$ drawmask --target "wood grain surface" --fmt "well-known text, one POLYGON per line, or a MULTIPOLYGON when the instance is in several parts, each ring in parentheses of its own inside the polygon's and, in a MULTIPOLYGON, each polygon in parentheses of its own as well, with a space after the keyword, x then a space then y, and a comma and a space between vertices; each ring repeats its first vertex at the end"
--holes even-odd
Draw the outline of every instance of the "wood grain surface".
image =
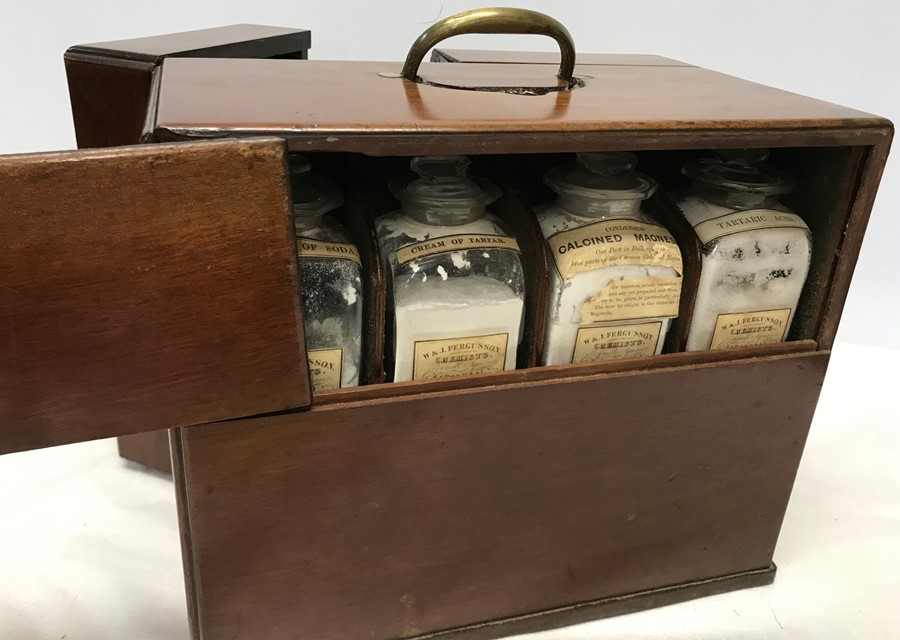
POLYGON ((742 572, 704 580, 699 580, 622 595, 585 602, 516 617, 474 624, 424 636, 419 638, 447 638, 453 640, 490 640, 570 626, 658 607, 663 607, 699 598, 707 597, 740 589, 747 589, 771 584, 775 578, 776 568, 773 564, 766 568, 742 572))
POLYGON ((133 62, 110 64, 105 59, 67 56, 65 62, 69 93, 77 144, 81 149, 133 144, 138 144, 145 123, 151 92, 151 77, 157 65, 149 62, 133 62))
POLYGON ((780 149, 773 152, 768 160, 797 179, 792 193, 781 197, 781 201, 805 220, 812 233, 812 252, 807 279, 787 339, 810 338, 816 339, 821 349, 830 349, 834 343, 836 327, 823 326, 822 319, 827 310, 834 280, 838 273, 852 267, 851 256, 857 256, 861 248, 858 239, 844 231, 862 224, 854 214, 852 204, 856 198, 865 197, 860 188, 862 160, 870 151, 867 147, 837 147, 822 149, 780 149))
MULTIPOLYGON (((69 49, 64 57, 76 138, 79 148, 106 147, 139 143, 146 120, 154 71, 164 57, 239 57, 260 58, 277 57, 305 59, 310 45, 310 31, 255 25, 232 25, 224 27, 110 42, 76 45, 69 49)), ((171 472, 168 437, 165 431, 121 437, 118 452, 123 457, 164 472, 171 472)))
POLYGON ((145 123, 151 94, 151 81, 153 72, 165 57, 254 58, 306 58, 310 43, 310 31, 254 25, 232 25, 224 27, 110 42, 76 45, 67 50, 64 57, 72 113, 79 148, 103 147, 138 143, 145 123))
POLYGON ((712 351, 669 353, 641 358, 608 360, 560 365, 543 366, 448 379, 411 381, 377 386, 370 386, 326 391, 316 395, 315 404, 319 407, 347 402, 363 402, 369 400, 386 400, 397 397, 406 397, 426 393, 455 391, 521 383, 551 382, 565 376, 585 376, 604 375, 628 372, 647 372, 662 369, 680 367, 714 366, 719 363, 741 359, 816 352, 817 348, 815 340, 803 340, 712 351))
POLYGON ((180 430, 179 468, 188 551, 187 571, 199 637, 355 639, 407 637, 769 566, 829 356, 819 352, 593 376, 562 374, 555 380, 421 394, 385 401, 337 402, 300 414, 180 430))
MULTIPOLYGON (((887 137, 891 123, 875 116, 696 67, 610 66, 578 66, 575 71, 587 82, 585 87, 541 96, 445 89, 378 74, 398 71, 400 63, 240 60, 169 59, 164 61, 157 109, 150 128, 155 140, 267 133, 285 137, 294 150, 350 151, 378 155, 409 155, 425 153, 514 153, 617 149, 665 149, 749 146, 817 146, 843 144, 873 144, 887 137)), ((431 81, 538 85, 554 75, 552 67, 545 65, 426 63, 419 74, 431 81)))
POLYGON ((5 240, 0 271, 0 453, 291 409, 308 405, 310 392, 297 295, 296 261, 291 236, 283 141, 264 140, 152 146, 0 157, 0 234, 5 240))
POLYGON ((857 261, 858 261, 863 240, 891 146, 893 135, 893 128, 890 133, 879 143, 865 150, 857 189, 853 193, 850 204, 850 212, 847 225, 842 230, 843 236, 831 285, 826 291, 827 300, 825 304, 820 329, 820 343, 830 348, 835 339, 857 261))
POLYGON ((117 444, 119 456, 164 473, 171 474, 172 469, 168 430, 160 430, 117 437, 117 444))

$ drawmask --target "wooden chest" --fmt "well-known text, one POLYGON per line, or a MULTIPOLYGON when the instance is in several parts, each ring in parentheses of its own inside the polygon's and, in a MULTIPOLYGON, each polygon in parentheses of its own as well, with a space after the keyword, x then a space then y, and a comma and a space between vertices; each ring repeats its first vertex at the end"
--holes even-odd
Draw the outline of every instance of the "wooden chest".
MULTIPOLYGON (((411 638, 453 631, 454 637, 485 638, 559 625, 772 581, 772 556, 893 132, 883 118, 758 85, 682 63, 595 56, 561 81, 548 64, 414 64, 404 78, 401 63, 169 58, 156 74, 144 141, 165 144, 1 159, 0 188, 11 195, 0 228, 13 242, 0 267, 5 284, 0 396, 15 400, 0 406, 2 452, 170 427, 192 631, 196 638, 411 638), (639 153, 642 168, 668 189, 678 189, 682 162, 708 149, 770 147, 774 164, 799 178, 790 203, 812 229, 815 250, 809 279, 788 342, 776 345, 539 368, 541 314, 530 311, 516 371, 434 381, 383 383, 384 279, 371 220, 392 206, 383 184, 415 154, 464 153, 505 191, 497 209, 531 256, 525 264, 531 300, 546 294, 546 255, 526 212, 543 194, 534 187, 541 168, 575 151, 627 150, 639 153), (298 150, 341 183, 347 202, 344 215, 368 266, 364 386, 312 394, 305 352, 285 169, 286 154, 298 150)), ((663 196, 652 206, 678 233, 678 212, 663 196)))

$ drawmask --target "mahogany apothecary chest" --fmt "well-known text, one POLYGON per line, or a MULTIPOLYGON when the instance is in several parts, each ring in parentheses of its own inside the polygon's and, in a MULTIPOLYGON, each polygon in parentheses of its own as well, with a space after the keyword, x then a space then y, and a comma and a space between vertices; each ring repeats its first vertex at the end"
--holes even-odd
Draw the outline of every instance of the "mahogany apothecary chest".
MULTIPOLYGON (((538 15, 488 9, 426 31, 404 64, 256 59, 167 58, 154 71, 142 146, 0 159, 0 185, 8 195, 0 225, 11 245, 0 268, 5 282, 2 371, 3 452, 171 428, 191 627, 196 638, 410 638, 452 630, 456 637, 484 638, 558 625, 767 582, 775 577, 772 557, 892 134, 892 125, 881 118, 661 58, 594 55, 577 65, 564 28, 538 15), (516 371, 432 381, 383 383, 384 279, 371 222, 393 204, 384 186, 414 155, 462 153, 505 190, 496 210, 529 252, 524 264, 533 301, 546 295, 547 258, 525 211, 541 198, 540 171, 576 151, 632 150, 667 190, 682 187, 679 167, 704 151, 768 147, 772 164, 798 177, 789 205, 809 224, 815 246, 810 275, 786 343, 680 354, 677 330, 668 355, 637 359, 539 368, 541 314, 528 313, 516 371), (299 305, 285 160, 300 151, 341 184, 346 200, 342 215, 368 265, 364 386, 311 394, 299 305), (561 41, 561 66, 528 63, 418 64, 448 30, 521 30, 522 20, 561 41)), ((671 201, 658 197, 652 206, 686 248, 686 279, 696 252, 671 201)))

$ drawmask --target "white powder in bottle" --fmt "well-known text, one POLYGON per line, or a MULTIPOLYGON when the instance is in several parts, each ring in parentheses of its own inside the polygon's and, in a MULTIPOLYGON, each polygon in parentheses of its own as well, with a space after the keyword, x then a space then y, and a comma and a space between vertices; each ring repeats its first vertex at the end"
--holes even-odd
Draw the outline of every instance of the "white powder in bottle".
MULTIPOLYGON (((791 309, 783 331, 785 336, 792 321, 801 292, 807 276, 811 255, 811 247, 808 230, 794 228, 771 228, 743 232, 725 236, 704 247, 700 280, 686 350, 692 351, 709 349, 716 329, 716 321, 720 315, 784 309, 791 309)), ((711 219, 734 213, 735 209, 711 203, 696 196, 689 196, 678 203, 687 220, 694 226, 711 219)), ((788 208, 775 204, 770 209, 788 212, 788 208)))
POLYGON ((393 352, 394 381, 442 378, 515 368, 517 346, 521 338, 524 309, 524 277, 515 240, 484 207, 499 196, 499 189, 487 181, 466 176, 467 159, 458 155, 415 158, 411 164, 419 179, 401 179, 391 184, 391 189, 401 202, 401 209, 376 219, 379 243, 386 262, 394 330, 389 352, 393 352))
MULTIPOLYGON (((572 363, 577 333, 583 322, 581 312, 585 303, 614 280, 631 280, 651 278, 668 278, 680 276, 679 272, 669 267, 655 266, 617 265, 579 273, 566 280, 562 279, 556 270, 552 269, 550 275, 550 299, 547 318, 547 328, 543 361, 545 365, 572 363)), ((545 210, 538 215, 545 238, 576 226, 572 218, 561 210, 545 210)), ((671 322, 671 318, 660 318, 662 325, 654 354, 661 354, 665 337, 671 322)), ((631 324, 640 324, 648 321, 643 319, 631 322, 631 324)), ((629 324, 621 320, 618 325, 629 324)))
POLYGON ((781 342, 787 337, 809 269, 811 254, 811 234, 805 222, 778 201, 778 197, 792 192, 795 178, 765 163, 769 151, 764 149, 717 150, 714 157, 689 161, 681 171, 692 180, 692 193, 678 203, 687 220, 693 227, 702 244, 701 273, 686 347, 688 351, 729 348, 781 342))
POLYGON ((309 319, 305 321, 304 328, 308 345, 311 351, 335 349, 341 349, 340 388, 358 386, 361 346, 361 335, 357 332, 349 336, 344 318, 330 317, 323 320, 309 319))
POLYGON ((336 184, 324 177, 309 175, 310 164, 300 156, 293 156, 291 163, 291 184, 294 209, 301 299, 303 308, 304 328, 311 380, 314 391, 356 386, 359 382, 362 340, 362 296, 361 261, 356 247, 352 244, 348 231, 327 213, 342 205, 343 198, 336 184))
POLYGON ((523 300, 502 282, 482 276, 430 281, 399 290, 395 298, 395 325, 396 343, 394 380, 399 381, 412 380, 415 358, 414 347, 416 342, 501 334, 507 335, 503 369, 514 369, 524 307, 523 300))
POLYGON ((654 192, 656 185, 651 179, 634 171, 636 157, 629 153, 577 153, 578 164, 553 168, 545 176, 544 181, 559 195, 555 201, 535 210, 551 255, 548 309, 543 358, 544 365, 566 364, 578 361, 644 356, 661 353, 672 316, 677 315, 677 301, 680 290, 681 263, 680 252, 668 232, 640 210, 641 202, 654 192), (607 320, 585 318, 585 309, 605 291, 609 292, 618 281, 619 290, 643 290, 643 295, 628 298, 629 305, 619 304, 614 313, 611 305, 604 308, 607 320), (664 289, 669 292, 668 316, 646 317, 650 306, 646 301, 664 289), (579 260, 600 265, 595 268, 561 268, 562 252, 579 260), (665 236, 667 248, 659 250, 655 241, 638 240, 638 228, 657 238, 665 236), (599 239, 612 238, 609 244, 587 244, 599 239))

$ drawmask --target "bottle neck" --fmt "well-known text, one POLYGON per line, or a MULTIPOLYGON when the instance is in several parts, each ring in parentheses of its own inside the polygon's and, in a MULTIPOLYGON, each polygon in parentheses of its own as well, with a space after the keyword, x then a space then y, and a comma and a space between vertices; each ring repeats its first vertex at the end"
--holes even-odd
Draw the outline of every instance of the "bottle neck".
POLYGON ((702 199, 714 204, 738 210, 743 210, 765 208, 772 208, 778 204, 778 195, 747 192, 740 192, 721 189, 695 182, 694 187, 695 194, 702 199))
POLYGON ((485 215, 486 211, 483 205, 472 207, 457 207, 432 205, 428 206, 418 206, 402 203, 401 208, 404 215, 420 223, 435 226, 458 226, 477 221, 485 215))
POLYGON ((618 199, 603 199, 582 197, 570 194, 560 194, 556 201, 556 205, 572 215, 587 218, 632 217, 636 216, 640 213, 642 200, 638 198, 618 199))
POLYGON ((302 235, 302 233, 308 231, 321 227, 323 223, 324 214, 311 214, 307 212, 300 212, 295 210, 294 221, 297 235, 302 235))

